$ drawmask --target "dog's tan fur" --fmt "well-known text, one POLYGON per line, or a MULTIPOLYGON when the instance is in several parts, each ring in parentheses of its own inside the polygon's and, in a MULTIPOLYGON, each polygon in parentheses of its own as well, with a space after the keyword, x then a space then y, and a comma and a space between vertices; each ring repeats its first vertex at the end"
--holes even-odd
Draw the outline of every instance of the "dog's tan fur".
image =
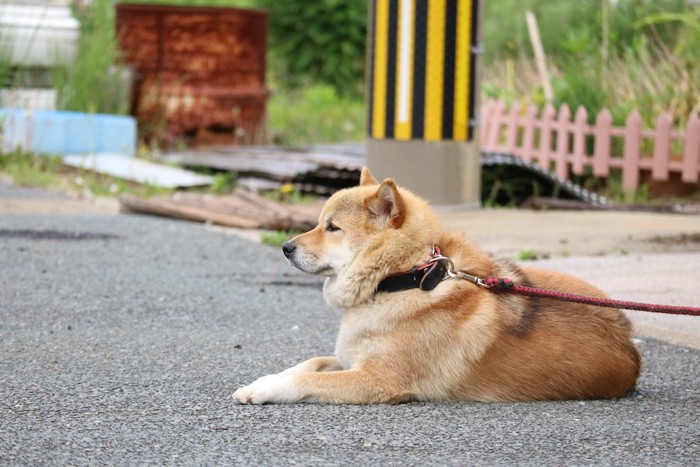
POLYGON ((620 311, 577 304, 505 294, 496 294, 464 280, 447 279, 430 292, 414 289, 398 292, 375 292, 379 282, 390 275, 406 271, 429 260, 434 243, 458 268, 480 277, 508 277, 521 284, 602 297, 604 292, 569 275, 531 268, 521 268, 507 261, 494 261, 461 236, 443 231, 427 203, 388 179, 380 184, 363 168, 360 186, 335 193, 325 205, 316 228, 293 239, 287 246, 290 262, 305 272, 327 276, 323 294, 328 304, 344 310, 334 357, 313 358, 278 374, 266 376, 235 392, 234 399, 241 403, 272 403, 308 401, 330 403, 392 403, 412 400, 433 401, 460 400, 501 401, 610 398, 621 397, 634 388, 640 369, 640 354, 630 339, 630 323, 620 311))

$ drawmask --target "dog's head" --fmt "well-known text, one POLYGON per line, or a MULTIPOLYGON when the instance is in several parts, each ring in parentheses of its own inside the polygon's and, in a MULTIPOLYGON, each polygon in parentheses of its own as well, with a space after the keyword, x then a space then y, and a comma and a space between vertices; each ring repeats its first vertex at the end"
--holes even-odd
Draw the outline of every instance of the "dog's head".
POLYGON ((391 178, 378 183, 367 168, 362 168, 360 186, 339 191, 328 200, 319 218, 319 224, 312 230, 294 238, 283 246, 283 252, 292 265, 305 272, 331 277, 338 277, 350 268, 355 276, 363 273, 360 269, 373 268, 381 274, 399 271, 403 268, 410 268, 416 255, 426 255, 438 229, 438 224, 427 203, 407 190, 399 187, 391 178))

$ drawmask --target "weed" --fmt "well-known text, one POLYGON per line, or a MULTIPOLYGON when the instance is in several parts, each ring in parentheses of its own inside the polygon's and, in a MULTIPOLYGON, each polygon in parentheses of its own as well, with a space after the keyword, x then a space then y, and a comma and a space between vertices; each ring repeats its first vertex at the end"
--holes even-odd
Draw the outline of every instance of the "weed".
POLYGON ((606 181, 602 194, 609 199, 617 202, 626 203, 634 203, 638 204, 649 203, 652 197, 648 184, 643 184, 633 191, 625 190, 622 185, 622 179, 621 174, 613 173, 606 181))
POLYGON ((93 113, 104 113, 127 114, 129 110, 128 88, 129 80, 124 67, 119 65, 119 52, 115 37, 114 2, 110 0, 94 0, 82 9, 78 8, 73 11, 81 25, 81 29, 76 60, 71 66, 62 65, 54 67, 53 74, 54 85, 57 91, 57 107, 62 110, 69 110, 93 113))
POLYGON ((622 256, 629 256, 630 252, 626 249, 621 247, 618 249, 618 253, 622 256))
POLYGON ((527 249, 525 250, 521 250, 518 254, 518 260, 523 261, 530 261, 538 259, 538 255, 536 251, 531 249, 527 249))
POLYGON ((293 185, 289 184, 284 184, 277 190, 265 192, 264 197, 269 200, 281 202, 289 204, 308 204, 314 202, 317 198, 313 195, 308 195, 304 194, 299 191, 294 189, 293 185))
POLYGON ((220 172, 216 174, 215 173, 213 181, 210 187, 210 191, 215 194, 220 195, 230 193, 235 189, 237 182, 237 172, 220 172))
POLYGON ((11 176, 14 182, 20 185, 31 186, 43 188, 59 185, 60 179, 57 172, 61 165, 61 158, 54 156, 47 156, 37 157, 18 151, 5 154, 0 154, 0 171, 4 172, 11 176))
POLYGON ((270 246, 277 247, 281 247, 286 241, 295 236, 300 234, 300 231, 292 230, 278 230, 280 231, 268 232, 263 232, 261 235, 261 243, 270 246))
POLYGON ((163 196, 171 195, 174 189, 160 187, 151 183, 145 183, 141 184, 127 181, 106 175, 74 168, 64 167, 62 170, 67 178, 72 179, 68 188, 84 197, 90 198, 95 197, 113 197, 125 194, 142 197, 163 196))
MULTIPOLYGON (((528 174, 524 174, 520 169, 505 165, 491 167, 482 173, 482 188, 481 198, 484 206, 489 207, 503 206, 510 207, 515 207, 531 196, 537 196, 543 194, 543 186, 538 180, 528 174)), ((558 193, 556 186, 552 191, 551 195, 556 197, 558 193)))
POLYGON ((171 194, 173 190, 156 186, 152 184, 142 184, 130 183, 120 179, 62 165, 62 160, 60 156, 43 155, 39 156, 19 151, 15 151, 11 153, 0 153, 0 171, 9 175, 16 184, 36 187, 70 191, 85 197, 99 196, 104 197, 111 197, 126 193, 143 197, 171 194))

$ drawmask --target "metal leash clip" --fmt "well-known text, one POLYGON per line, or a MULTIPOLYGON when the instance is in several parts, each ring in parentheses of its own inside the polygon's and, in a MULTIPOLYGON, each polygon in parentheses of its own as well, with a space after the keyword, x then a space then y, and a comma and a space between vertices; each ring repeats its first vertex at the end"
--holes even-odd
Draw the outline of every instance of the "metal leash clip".
POLYGON ((476 285, 489 289, 491 288, 483 279, 473 275, 467 273, 463 271, 449 271, 448 274, 450 277, 465 280, 471 282, 476 285))
MULTIPOLYGON (((439 280, 441 281, 450 278, 466 280, 476 285, 489 289, 491 288, 483 279, 460 270, 456 270, 453 261, 449 258, 443 255, 438 247, 434 245, 433 250, 432 257, 428 260, 427 264, 433 264, 427 272, 426 272, 420 287, 423 290, 423 282, 427 276, 431 276, 436 264, 439 262, 446 262, 446 268, 445 275, 439 280)), ((435 283, 432 288, 433 288, 438 284, 435 283)), ((431 290, 429 289, 424 289, 425 290, 431 290)))

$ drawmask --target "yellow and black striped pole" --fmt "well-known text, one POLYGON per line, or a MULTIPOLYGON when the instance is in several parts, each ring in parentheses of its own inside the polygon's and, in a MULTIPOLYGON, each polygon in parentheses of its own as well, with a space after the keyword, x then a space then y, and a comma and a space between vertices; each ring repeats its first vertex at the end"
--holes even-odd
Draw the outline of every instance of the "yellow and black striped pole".
MULTIPOLYGON (((477 77, 476 68, 479 51, 479 0, 370 0, 368 48, 367 100, 368 162, 380 172, 397 172, 385 158, 394 159, 403 167, 408 162, 415 168, 414 158, 433 158, 429 163, 432 167, 443 161, 437 153, 454 153, 458 159, 466 157, 466 147, 450 147, 449 143, 469 143, 473 141, 476 109, 477 77), (424 143, 443 143, 439 149, 424 143), (392 143, 412 143, 410 146, 392 143), (392 157, 398 150, 399 156, 392 157)), ((473 201, 465 199, 465 189, 453 190, 461 192, 460 196, 428 196, 442 200, 442 204, 462 204, 473 201)), ((464 161, 448 161, 448 165, 459 165, 466 170, 464 161)), ((410 173, 403 178, 412 179, 410 173)))

